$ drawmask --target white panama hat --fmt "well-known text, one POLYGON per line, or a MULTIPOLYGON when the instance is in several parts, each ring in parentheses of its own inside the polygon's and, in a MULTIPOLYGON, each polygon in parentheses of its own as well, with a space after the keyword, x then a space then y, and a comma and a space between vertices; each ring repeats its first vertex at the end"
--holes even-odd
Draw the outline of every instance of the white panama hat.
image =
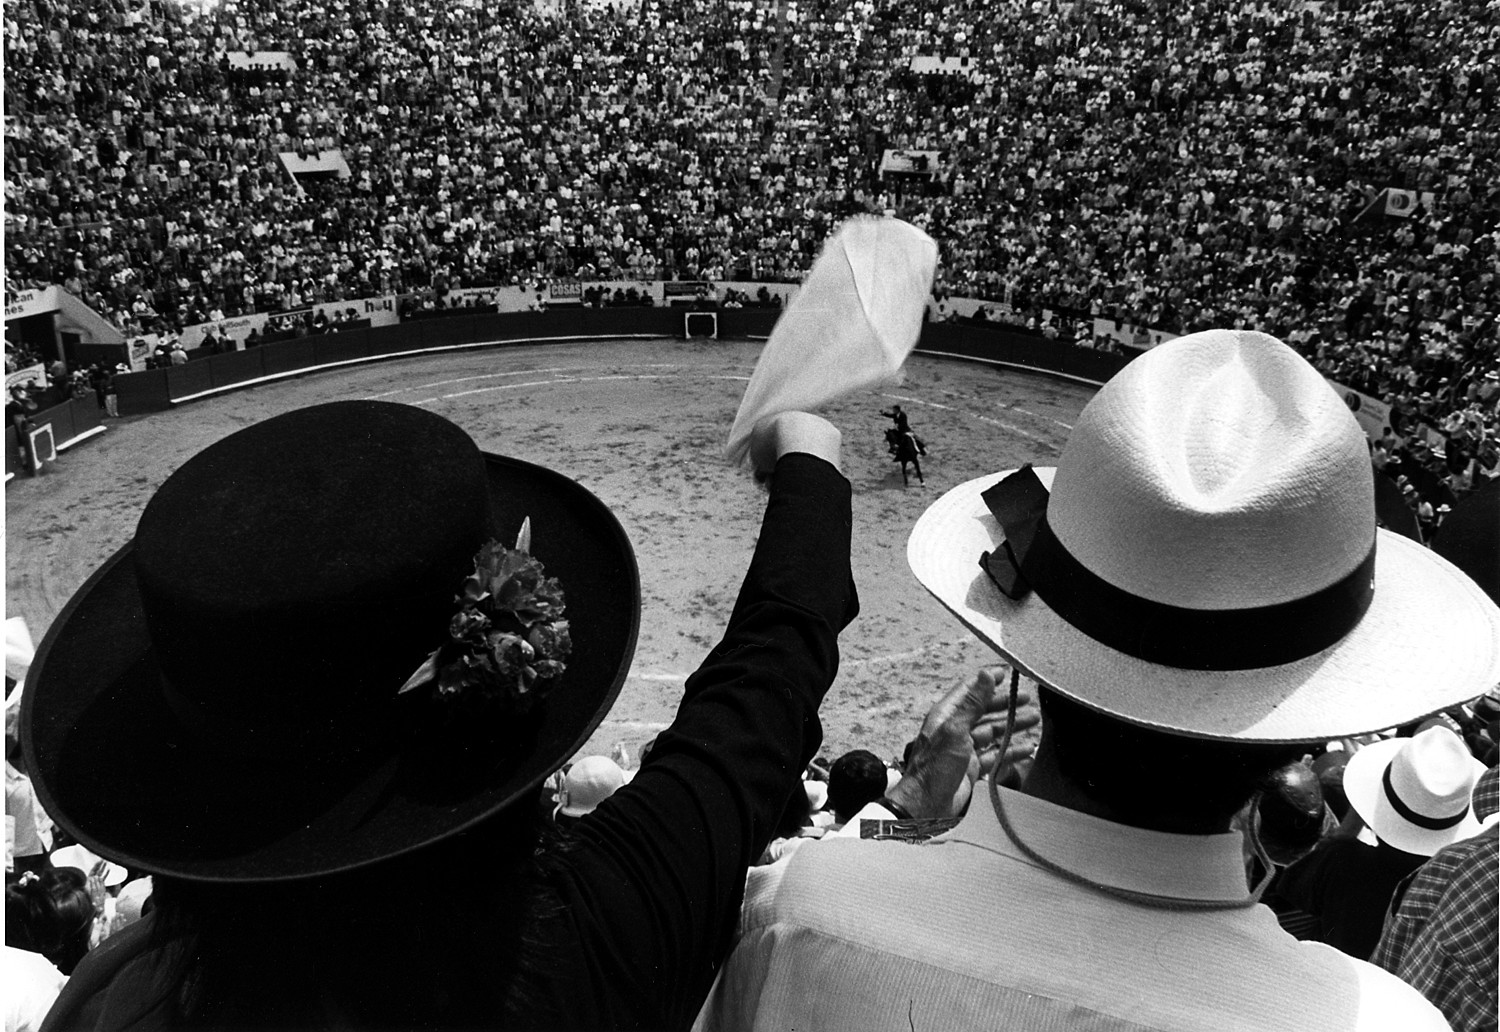
POLYGON ((1470 753, 1459 736, 1445 727, 1432 727, 1411 737, 1383 740, 1360 749, 1349 759, 1344 772, 1344 791, 1352 808, 1381 841, 1406 852, 1429 857, 1448 844, 1477 834, 1484 829, 1471 804, 1474 787, 1487 768, 1470 753))
POLYGON ((581 758, 569 768, 558 800, 559 804, 555 812, 568 817, 580 817, 588 815, 615 792, 631 780, 632 773, 624 770, 610 757, 593 755, 581 758))
POLYGON ((1500 609, 1459 569, 1419 544, 1375 527, 1372 476, 1364 434, 1343 401, 1310 364, 1275 338, 1253 331, 1213 330, 1177 338, 1137 357, 1089 401, 1055 468, 999 472, 960 484, 935 501, 917 521, 908 543, 908 561, 918 580, 979 637, 1033 679, 1100 712, 1161 730, 1205 738, 1273 742, 1330 739, 1393 727, 1473 698, 1500 683, 1500 609), (1010 542, 982 494, 1004 481, 1008 486, 993 496, 1015 531, 1010 542), (988 553, 999 578, 1019 583, 1010 598, 979 562, 988 553))

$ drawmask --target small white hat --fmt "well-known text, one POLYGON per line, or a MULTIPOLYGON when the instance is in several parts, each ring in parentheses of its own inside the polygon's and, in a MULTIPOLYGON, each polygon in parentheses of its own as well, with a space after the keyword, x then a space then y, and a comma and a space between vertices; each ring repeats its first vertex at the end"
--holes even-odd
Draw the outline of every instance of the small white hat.
POLYGON ((1309 363, 1275 338, 1252 331, 1215 330, 1174 339, 1134 359, 1089 402, 1054 469, 1004 471, 967 482, 947 492, 920 517, 908 542, 908 561, 918 580, 969 628, 1031 678, 1096 710, 1145 726, 1206 738, 1275 742, 1325 740, 1390 728, 1476 697, 1500 682, 1500 609, 1459 569, 1415 542, 1376 528, 1370 467, 1364 433, 1336 392, 1309 363), (1007 511, 1008 540, 996 509, 1007 511))
MULTIPOLYGON (((60 868, 68 867, 80 870, 87 876, 102 860, 100 856, 77 844, 55 850, 50 855, 50 860, 53 867, 60 868)), ((113 887, 122 883, 130 876, 126 868, 109 861, 103 861, 105 865, 103 876, 103 882, 106 887, 113 887)))
POLYGON ((803 780, 803 787, 809 803, 810 812, 817 813, 823 810, 827 803, 828 791, 826 782, 819 780, 808 778, 803 780))
POLYGON ((5 622, 5 670, 6 676, 20 682, 24 680, 34 658, 35 650, 30 633, 24 618, 17 616, 7 618, 5 622))
POLYGON ((603 756, 589 756, 578 760, 569 769, 560 792, 558 812, 567 817, 581 817, 590 813, 601 803, 630 780, 629 776, 613 759, 603 756))
POLYGON ((148 876, 128 882, 120 889, 116 899, 117 912, 126 924, 133 923, 141 918, 143 908, 153 893, 153 879, 148 876))
POLYGON ((1357 750, 1344 769, 1344 790, 1351 806, 1381 841, 1406 852, 1429 857, 1448 844, 1477 834, 1483 829, 1471 805, 1474 788, 1486 767, 1470 753, 1459 736, 1445 727, 1432 726, 1410 738, 1387 739, 1357 750))

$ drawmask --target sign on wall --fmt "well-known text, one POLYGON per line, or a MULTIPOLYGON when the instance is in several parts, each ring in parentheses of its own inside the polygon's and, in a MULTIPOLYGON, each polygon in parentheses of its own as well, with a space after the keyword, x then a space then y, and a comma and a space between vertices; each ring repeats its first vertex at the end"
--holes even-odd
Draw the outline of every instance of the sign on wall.
POLYGON ((1390 416, 1391 406, 1382 400, 1329 379, 1329 384, 1334 388, 1350 409, 1369 439, 1376 440, 1383 436, 1384 431, 1390 427, 1390 416))
POLYGON ((34 386, 43 389, 47 384, 47 378, 45 366, 42 362, 16 370, 6 375, 5 381, 7 397, 12 389, 19 386, 34 386))
POLYGON ((44 288, 34 288, 13 292, 6 295, 5 302, 5 321, 56 311, 60 306, 60 287, 54 285, 44 288))

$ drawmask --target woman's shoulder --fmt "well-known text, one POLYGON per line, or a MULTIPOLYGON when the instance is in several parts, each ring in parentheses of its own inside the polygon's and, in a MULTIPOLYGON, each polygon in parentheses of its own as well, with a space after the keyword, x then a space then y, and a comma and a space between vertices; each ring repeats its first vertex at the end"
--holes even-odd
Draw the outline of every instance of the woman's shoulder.
POLYGON ((109 938, 87 954, 75 969, 42 1027, 42 1032, 61 1032, 74 1029, 109 1030, 151 1027, 149 1017, 163 997, 163 986, 168 984, 175 953, 170 944, 159 944, 153 934, 155 915, 147 915, 109 938))

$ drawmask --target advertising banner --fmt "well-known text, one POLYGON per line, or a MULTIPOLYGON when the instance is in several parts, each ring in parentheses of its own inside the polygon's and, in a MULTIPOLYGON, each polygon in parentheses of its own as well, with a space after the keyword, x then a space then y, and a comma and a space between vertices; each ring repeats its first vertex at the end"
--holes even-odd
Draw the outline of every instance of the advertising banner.
POLYGON ((1093 321, 1093 340, 1097 343, 1099 337, 1108 337, 1124 347, 1137 351, 1148 350, 1180 335, 1171 332, 1116 320, 1096 317, 1093 321))
POLYGON ((1394 188, 1388 188, 1385 192, 1385 214, 1401 217, 1409 217, 1413 214, 1417 204, 1417 195, 1414 191, 1394 188))
POLYGON ((129 365, 133 371, 140 371, 146 369, 147 359, 153 354, 156 347, 160 342, 160 336, 156 334, 146 334, 129 340, 127 344, 128 358, 129 365))
POLYGON ((496 305, 499 312, 504 313, 520 312, 529 310, 535 296, 519 286, 491 287, 456 288, 448 291, 447 302, 450 306, 472 298, 475 305, 496 305))
POLYGON ((342 300, 315 304, 310 309, 315 315, 322 314, 331 321, 341 316, 347 316, 352 311, 354 319, 369 319, 372 326, 393 325, 399 321, 396 309, 396 297, 391 295, 384 297, 342 300))
POLYGON ((894 174, 934 177, 943 163, 943 154, 935 150, 897 149, 888 149, 884 151, 879 170, 882 176, 894 174))
POLYGON ((559 281, 555 280, 548 283, 548 304, 582 304, 583 285, 581 281, 573 280, 559 281))
POLYGON ((28 385, 43 389, 47 384, 47 378, 45 366, 42 362, 16 370, 7 374, 5 383, 7 398, 11 389, 19 386, 28 385))
POLYGON ((44 288, 35 288, 18 291, 7 294, 5 300, 5 320, 31 316, 57 310, 60 304, 59 297, 61 288, 55 285, 44 288))
POLYGON ((253 313, 215 322, 192 325, 184 328, 179 338, 185 350, 200 346, 208 330, 212 329, 216 336, 223 337, 227 336, 235 341, 237 349, 243 347, 243 341, 253 329, 263 330, 269 316, 264 313, 253 313))
POLYGON ((193 325, 185 328, 180 335, 183 346, 189 349, 199 346, 210 328, 219 337, 228 337, 234 341, 237 349, 243 348, 243 343, 253 328, 264 332, 266 324, 270 318, 290 316, 300 318, 309 312, 320 313, 333 320, 352 311, 356 320, 368 320, 371 326, 395 325, 400 322, 396 295, 326 302, 288 312, 270 313, 252 313, 220 321, 193 325))
POLYGON ((940 74, 963 76, 975 81, 983 81, 985 77, 979 72, 977 63, 970 58, 952 56, 940 57, 934 55, 912 56, 909 62, 910 71, 917 75, 940 74))
POLYGON ((1390 406, 1377 398, 1341 384, 1329 379, 1329 384, 1335 389, 1350 409, 1370 440, 1379 439, 1390 426, 1390 406))
POLYGON ((397 307, 397 298, 394 294, 388 296, 361 299, 357 302, 349 302, 344 304, 354 307, 361 318, 368 319, 372 327, 377 326, 393 325, 399 322, 397 307))
POLYGON ((250 51, 227 51, 227 57, 231 68, 242 71, 254 68, 272 67, 288 72, 296 72, 298 67, 297 63, 290 53, 285 51, 250 51))

